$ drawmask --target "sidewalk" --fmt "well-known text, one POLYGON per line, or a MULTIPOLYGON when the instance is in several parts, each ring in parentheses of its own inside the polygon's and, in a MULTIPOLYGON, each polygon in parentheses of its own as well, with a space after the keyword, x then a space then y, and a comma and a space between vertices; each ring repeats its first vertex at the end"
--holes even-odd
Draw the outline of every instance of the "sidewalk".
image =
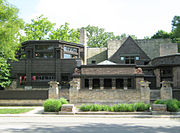
POLYGON ((0 117, 76 117, 80 118, 78 117, 85 118, 180 118, 180 112, 178 112, 178 115, 149 115, 149 114, 147 115, 143 114, 133 115, 127 114, 129 115, 125 115, 125 113, 121 115, 105 115, 105 113, 101 113, 100 115, 100 112, 98 116, 98 114, 94 115, 91 114, 93 113, 90 113, 84 114, 84 112, 73 115, 60 115, 56 113, 57 114, 43 114, 44 110, 43 112, 43 107, 0 107, 0 109, 9 108, 15 109, 16 108, 34 108, 34 110, 28 112, 23 114, 0 114, 0 117))

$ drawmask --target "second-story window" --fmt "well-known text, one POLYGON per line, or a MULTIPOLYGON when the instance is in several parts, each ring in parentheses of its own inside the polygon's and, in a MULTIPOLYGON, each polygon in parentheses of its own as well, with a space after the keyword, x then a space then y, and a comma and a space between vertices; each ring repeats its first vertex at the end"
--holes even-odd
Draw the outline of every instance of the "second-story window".
POLYGON ((125 64, 135 64, 136 62, 136 61, 140 60, 139 56, 121 56, 120 59, 122 62, 123 60, 125 64))
POLYGON ((54 56, 53 49, 54 51, 54 46, 50 45, 36 45, 35 48, 35 58, 45 58, 43 59, 48 58, 53 58, 54 56))
POLYGON ((67 59, 78 58, 78 48, 72 47, 64 46, 64 58, 67 59))

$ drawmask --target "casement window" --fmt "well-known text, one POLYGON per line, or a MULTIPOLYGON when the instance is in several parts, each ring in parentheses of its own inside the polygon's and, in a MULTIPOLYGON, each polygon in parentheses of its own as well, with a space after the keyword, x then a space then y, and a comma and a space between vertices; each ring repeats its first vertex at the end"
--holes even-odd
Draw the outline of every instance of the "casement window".
POLYGON ((71 58, 75 59, 79 57, 77 55, 69 54, 64 54, 64 58, 67 59, 71 59, 71 58))
POLYGON ((54 81, 55 79, 55 75, 53 74, 33 74, 32 79, 34 81, 54 81))
POLYGON ((136 61, 140 60, 139 56, 121 56, 120 59, 122 62, 123 60, 125 64, 135 64, 136 62, 136 61))
POLYGON ((54 51, 54 46, 50 45, 35 45, 35 58, 53 58, 54 56, 53 49, 54 51))
POLYGON ((78 53, 78 49, 73 47, 69 47, 65 46, 64 49, 65 52, 71 52, 78 53))
POLYGON ((74 59, 78 58, 78 48, 72 47, 64 46, 64 59, 74 59))

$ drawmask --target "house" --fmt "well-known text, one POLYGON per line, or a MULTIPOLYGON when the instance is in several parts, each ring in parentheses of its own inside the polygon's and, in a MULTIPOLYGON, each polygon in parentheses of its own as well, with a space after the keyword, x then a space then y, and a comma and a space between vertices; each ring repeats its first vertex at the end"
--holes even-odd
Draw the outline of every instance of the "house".
POLYGON ((76 67, 80 67, 84 62, 84 46, 81 44, 70 43, 68 42, 56 40, 34 40, 30 41, 26 41, 22 44, 21 53, 20 51, 17 57, 19 60, 16 62, 11 62, 12 72, 11 70, 12 76, 15 80, 16 78, 17 83, 17 87, 20 88, 27 86, 30 86, 38 88, 47 88, 49 87, 48 83, 49 81, 53 81, 55 80, 59 82, 63 85, 68 85, 65 83, 69 82, 76 67))
POLYGON ((80 39, 82 43, 79 44, 56 40, 49 40, 27 41, 22 44, 21 52, 18 56, 19 60, 18 62, 11 62, 12 70, 12 77, 16 80, 18 88, 25 88, 29 87, 34 88, 48 88, 48 81, 59 81, 60 95, 67 98, 70 96, 68 88, 69 82, 73 78, 79 78, 80 88, 78 92, 78 98, 73 100, 77 100, 80 102, 108 101, 108 99, 104 100, 103 98, 109 95, 111 100, 119 102, 124 101, 125 103, 127 98, 129 102, 139 101, 140 97, 139 84, 140 80, 150 81, 150 90, 159 90, 161 86, 161 81, 171 81, 173 88, 173 97, 179 99, 180 99, 180 54, 178 54, 178 48, 176 43, 171 43, 170 39, 135 40, 130 37, 122 40, 114 40, 108 41, 108 48, 90 48, 86 47, 85 31, 81 29, 80 39), (64 90, 61 88, 67 88, 64 90))

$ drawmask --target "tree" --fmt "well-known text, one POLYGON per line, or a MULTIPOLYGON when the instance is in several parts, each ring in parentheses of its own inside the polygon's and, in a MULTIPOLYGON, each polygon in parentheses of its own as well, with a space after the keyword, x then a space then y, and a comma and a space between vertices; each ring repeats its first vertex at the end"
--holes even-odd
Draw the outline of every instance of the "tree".
POLYGON ((23 27, 23 20, 18 17, 18 9, 15 7, 11 5, 5 0, 0 0, 0 86, 4 87, 10 84, 10 67, 8 63, 8 60, 16 60, 15 57, 15 53, 17 49, 18 49, 20 45, 19 40, 21 33, 20 35, 20 31, 23 27))
POLYGON ((57 29, 52 31, 52 32, 49 37, 49 39, 54 40, 63 40, 69 42, 79 43, 80 39, 79 41, 80 35, 79 36, 80 32, 78 30, 72 29, 69 28, 69 24, 68 23, 64 23, 66 24, 62 25, 57 29))
POLYGON ((168 33, 168 32, 162 30, 158 30, 158 32, 157 32, 150 38, 155 39, 161 39, 172 38, 172 32, 168 33))
POLYGON ((49 21, 48 18, 47 18, 42 15, 38 17, 35 19, 30 20, 33 21, 29 24, 27 24, 26 23, 25 28, 24 30, 26 35, 24 40, 23 38, 23 42, 25 40, 43 40, 48 39, 51 32, 53 31, 55 24, 49 21))
POLYGON ((180 44, 180 16, 174 16, 173 20, 172 21, 172 27, 173 37, 173 41, 178 42, 176 43, 180 44))

